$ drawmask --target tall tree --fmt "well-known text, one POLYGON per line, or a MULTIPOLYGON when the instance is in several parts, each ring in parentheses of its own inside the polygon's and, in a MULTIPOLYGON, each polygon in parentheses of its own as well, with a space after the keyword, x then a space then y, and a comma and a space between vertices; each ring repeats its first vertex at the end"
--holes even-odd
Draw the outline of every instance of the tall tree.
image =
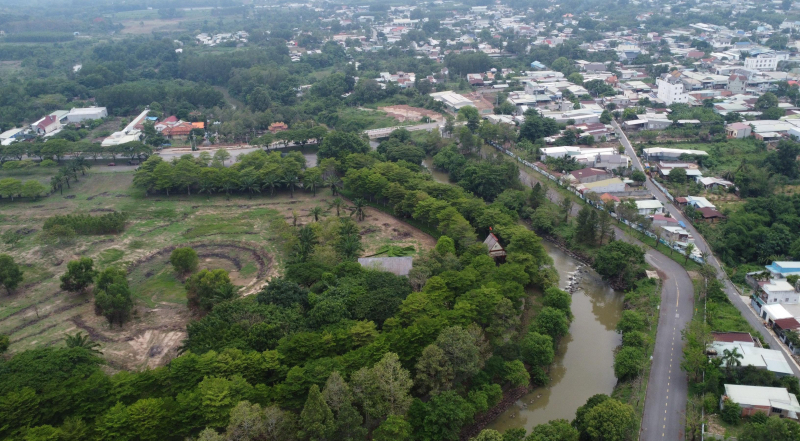
POLYGON ((310 441, 324 441, 331 440, 335 429, 335 423, 333 413, 323 398, 318 385, 312 385, 309 391, 308 397, 300 416, 300 426, 299 439, 310 441))

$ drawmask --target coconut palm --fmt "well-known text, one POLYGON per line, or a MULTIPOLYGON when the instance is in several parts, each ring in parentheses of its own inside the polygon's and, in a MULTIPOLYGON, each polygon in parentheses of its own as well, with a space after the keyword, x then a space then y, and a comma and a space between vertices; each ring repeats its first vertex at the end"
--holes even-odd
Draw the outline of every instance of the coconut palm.
POLYGON ((742 364, 740 360, 744 356, 740 353, 739 353, 737 348, 733 348, 732 350, 726 349, 723 350, 722 360, 725 365, 727 376, 730 377, 734 367, 740 367, 742 364))
POLYGON ((295 250, 298 260, 304 263, 313 252, 315 247, 318 242, 315 231, 308 225, 301 227, 298 231, 298 241, 295 250))
POLYGON ((270 196, 274 195, 275 188, 281 184, 281 178, 273 173, 269 173, 264 176, 263 183, 263 188, 270 188, 270 196))
POLYGON ((84 335, 82 332, 78 332, 74 335, 70 335, 68 334, 65 338, 66 346, 69 348, 83 348, 97 354, 103 354, 99 349, 100 345, 90 339, 88 334, 84 335))
POLYGON ((337 176, 333 175, 328 177, 323 181, 323 185, 331 188, 332 195, 337 197, 339 190, 340 186, 340 182, 337 176))
POLYGON ((91 168, 91 164, 82 156, 77 156, 72 160, 68 166, 75 172, 79 172, 83 175, 85 175, 85 171, 90 168, 91 168))
POLYGON ((304 188, 312 190, 314 196, 316 196, 316 191, 319 186, 323 185, 323 179, 319 174, 315 173, 309 173, 303 180, 303 184, 304 188))
POLYGON ((222 190, 225 191, 226 195, 229 196, 231 191, 236 190, 237 187, 236 182, 230 179, 224 179, 226 180, 222 181, 219 187, 221 191, 222 190))
POLYGON ((341 238, 336 245, 336 249, 343 259, 349 261, 355 261, 360 256, 363 251, 363 247, 359 235, 348 235, 341 238))
POLYGON ((341 209, 346 208, 346 204, 342 198, 338 197, 337 197, 332 200, 332 201, 329 206, 329 208, 336 208, 336 216, 339 217, 340 215, 340 211, 341 209))
POLYGON ((281 182, 285 185, 290 189, 290 197, 293 198, 294 196, 294 191, 296 187, 300 184, 300 179, 299 175, 295 172, 290 170, 285 173, 281 182))
POLYGON ((356 215, 356 217, 359 221, 363 221, 365 216, 365 210, 364 210, 367 205, 366 201, 360 198, 353 200, 354 206, 350 208, 351 216, 356 215))
POLYGON ((260 184, 255 176, 250 174, 248 174, 241 177, 239 189, 242 191, 250 192, 248 198, 251 199, 254 192, 260 192, 260 184))
POLYGON ((313 218, 315 222, 319 222, 319 217, 323 215, 325 211, 322 207, 318 206, 315 206, 309 210, 309 215, 313 218))
POLYGON ((51 177, 50 182, 53 193, 56 191, 60 191, 60 192, 63 196, 63 184, 64 180, 62 176, 61 175, 58 175, 51 177))

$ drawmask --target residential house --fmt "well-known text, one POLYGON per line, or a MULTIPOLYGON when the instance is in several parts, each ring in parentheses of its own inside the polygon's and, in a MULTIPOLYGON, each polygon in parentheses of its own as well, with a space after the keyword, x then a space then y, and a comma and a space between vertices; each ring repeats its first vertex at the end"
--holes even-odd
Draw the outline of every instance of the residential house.
POLYGON ((702 177, 695 180, 700 184, 703 185, 707 190, 716 188, 717 187, 722 187, 727 189, 734 185, 732 182, 716 177, 702 177))
POLYGON ((748 137, 752 134, 752 128, 749 124, 742 122, 738 122, 736 123, 728 124, 726 127, 726 134, 729 139, 742 139, 748 137))
POLYGON ((494 234, 490 232, 486 238, 483 243, 486 245, 489 251, 489 256, 496 260, 500 261, 504 260, 506 256, 506 252, 500 243, 498 238, 494 234))
POLYGON ((664 208, 662 204, 657 200, 654 199, 650 200, 641 200, 635 201, 636 206, 638 211, 640 215, 645 215, 660 214, 664 212, 664 208))
POLYGON ((478 73, 474 73, 472 74, 467 74, 467 81, 468 81, 470 85, 477 86, 482 86, 484 85, 484 81, 483 74, 478 73))
POLYGON ((662 228, 663 232, 661 238, 668 242, 673 243, 683 244, 694 243, 694 239, 690 232, 679 226, 664 226, 660 228, 662 228))
POLYGON ((568 174, 568 179, 576 181, 585 184, 587 183, 605 180, 612 178, 613 174, 604 169, 594 168, 583 168, 585 169, 575 170, 568 174))
POLYGON ((747 57, 744 62, 744 69, 763 71, 776 71, 780 58, 774 53, 762 53, 752 57, 747 57))
POLYGON ((404 257, 379 257, 359 258, 358 263, 363 267, 369 269, 373 269, 392 273, 399 276, 407 276, 409 273, 413 265, 413 256, 406 256, 404 257))
POLYGON ((60 129, 61 125, 57 116, 55 115, 48 115, 32 124, 30 129, 34 130, 37 135, 42 136, 50 133, 60 129))
POLYGON ((712 332, 713 343, 719 342, 738 343, 744 345, 751 346, 755 346, 755 340, 752 335, 746 332, 712 332))
POLYGON ((177 123, 163 129, 161 132, 162 135, 169 139, 187 139, 189 136, 193 127, 192 123, 181 121, 177 123))
POLYGON ((800 345, 795 346, 791 339, 788 338, 788 333, 789 331, 797 333, 800 329, 800 322, 795 318, 787 318, 783 319, 774 320, 772 327, 776 334, 792 351, 794 355, 800 354, 800 345))
POLYGON ((624 192, 626 187, 625 183, 620 179, 616 177, 612 177, 612 178, 584 183, 576 185, 575 188, 583 193, 607 193, 624 192))
POLYGON ((4 146, 9 145, 14 142, 24 139, 26 133, 28 129, 23 127, 21 128, 13 128, 7 131, 0 133, 0 145, 4 146))
POLYGON ((737 403, 742 410, 741 416, 750 416, 754 415, 758 412, 762 412, 770 416, 776 415, 782 418, 798 419, 798 412, 800 412, 800 404, 794 394, 789 393, 787 388, 767 387, 742 385, 724 384, 725 393, 720 399, 720 409, 724 406, 725 399, 728 399, 735 403, 737 403))
POLYGON ((673 217, 668 217, 664 215, 659 214, 655 214, 651 216, 652 222, 653 227, 679 227, 679 221, 673 217))
POLYGON ((737 74, 731 74, 728 79, 727 88, 730 91, 735 94, 741 94, 745 93, 747 84, 747 78, 745 75, 737 74))
POLYGON ((707 152, 700 150, 680 149, 655 147, 653 148, 646 148, 642 150, 643 154, 643 158, 647 161, 678 161, 682 155, 703 156, 708 156, 707 152))
POLYGON ((704 208, 717 208, 704 197, 694 196, 687 196, 686 198, 687 204, 697 209, 704 208))
POLYGON ((772 304, 776 303, 785 304, 796 304, 800 303, 800 293, 798 293, 795 287, 784 279, 774 279, 776 280, 760 281, 758 283, 760 290, 759 297, 763 300, 765 304, 772 304))
POLYGON ((702 222, 711 223, 715 223, 725 218, 725 216, 720 212, 713 208, 706 207, 695 210, 700 214, 702 222))
POLYGON ((770 272, 772 279, 782 279, 787 277, 791 275, 800 275, 800 262, 788 261, 773 261, 770 265, 764 266, 770 272))
MULTIPOLYGON (((781 377, 793 374, 791 367, 780 350, 767 349, 746 344, 722 342, 713 342, 708 349, 709 354, 713 357, 722 357, 726 350, 730 352, 735 351, 743 357, 739 359, 740 367, 744 367, 751 366, 757 369, 767 370, 776 374, 776 376, 781 377)), ((727 366, 725 361, 723 358, 723 366, 727 366)))
POLYGON ((616 170, 622 168, 627 169, 630 165, 631 160, 627 155, 613 154, 599 154, 593 165, 594 168, 603 168, 607 170, 616 170))

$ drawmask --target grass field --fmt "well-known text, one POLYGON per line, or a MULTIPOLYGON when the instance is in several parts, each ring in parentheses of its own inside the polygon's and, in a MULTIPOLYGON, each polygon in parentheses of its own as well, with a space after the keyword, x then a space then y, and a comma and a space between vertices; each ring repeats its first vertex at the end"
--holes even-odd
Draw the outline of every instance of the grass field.
MULTIPOLYGON (((171 250, 180 245, 193 246, 200 256, 200 268, 226 269, 244 296, 256 293, 266 281, 282 272, 282 241, 276 226, 291 224, 296 216, 300 225, 312 222, 308 211, 316 205, 326 207, 333 198, 328 190, 318 192, 316 197, 298 190, 292 200, 287 192, 276 192, 275 196, 263 194, 254 197, 215 195, 210 197, 193 195, 146 196, 131 186, 133 174, 129 172, 102 172, 94 168, 69 189, 34 202, 0 200, 0 232, 11 230, 21 233, 23 238, 13 247, 2 244, 0 252, 11 254, 24 270, 24 281, 12 295, 0 293, 0 334, 10 334, 12 352, 39 346, 61 345, 65 334, 83 331, 100 343, 111 368, 137 369, 159 365, 174 357, 185 334, 186 323, 193 318, 187 306, 183 282, 173 271, 168 261, 171 250), (58 277, 65 272, 67 262, 80 257, 92 257, 98 270, 113 266, 127 269, 136 305, 133 319, 121 327, 110 328, 103 317, 95 315, 91 293, 77 294, 60 291, 58 277), (62 247, 41 244, 37 238, 45 219, 56 214, 81 213, 100 214, 112 210, 127 212, 130 218, 123 234, 102 236, 79 236, 73 245, 62 247)), ((376 209, 367 208, 365 220, 359 223, 366 256, 384 245, 413 245, 418 252, 435 246, 434 238, 376 209)), ((46 180, 55 170, 33 168, 27 176, 14 171, 14 177, 24 180, 33 178, 46 180)), ((336 216, 330 210, 324 216, 336 216)), ((3 171, 0 178, 10 175, 3 171)))

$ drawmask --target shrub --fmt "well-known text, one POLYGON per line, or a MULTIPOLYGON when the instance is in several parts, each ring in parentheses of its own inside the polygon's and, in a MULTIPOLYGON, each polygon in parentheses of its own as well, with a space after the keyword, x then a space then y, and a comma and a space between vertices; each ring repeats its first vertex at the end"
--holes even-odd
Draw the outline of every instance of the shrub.
POLYGON ((197 253, 190 247, 184 247, 180 248, 177 248, 171 252, 170 262, 178 273, 185 274, 196 271, 199 261, 197 253))
POLYGON ((238 290, 238 288, 231 283, 227 270, 219 269, 209 271, 204 269, 190 277, 186 282, 187 299, 188 299, 190 306, 199 307, 206 311, 210 311, 217 304, 235 298, 238 290))
POLYGON ((54 161, 50 159, 43 159, 39 164, 40 167, 55 167, 59 165, 54 161))
POLYGON ((705 413, 709 415, 712 414, 718 413, 719 409, 719 397, 712 393, 708 393, 705 397, 703 401, 703 406, 705 410, 705 413))
POLYGON ((23 274, 19 266, 10 255, 2 254, 0 257, 0 283, 6 290, 10 294, 19 284, 23 279, 23 274))
POLYGON ((124 213, 116 212, 104 214, 100 216, 93 216, 86 214, 56 215, 51 217, 46 220, 43 226, 43 230, 47 231, 55 228, 59 226, 65 226, 71 228, 76 234, 83 235, 92 235, 115 234, 121 233, 124 230, 127 217, 124 213))
POLYGON ((644 354, 640 349, 631 347, 624 347, 615 355, 614 368, 615 376, 621 381, 631 379, 636 377, 641 369, 644 361, 644 354))
POLYGON ((70 261, 67 267, 67 271, 60 279, 61 283, 60 288, 65 291, 76 292, 85 290, 93 281, 97 273, 93 267, 93 260, 89 258, 81 258, 78 260, 70 261))
POLYGON ((741 407, 736 403, 726 398, 723 402, 723 407, 721 411, 721 417, 724 422, 734 425, 738 424, 740 420, 741 414, 741 407))

